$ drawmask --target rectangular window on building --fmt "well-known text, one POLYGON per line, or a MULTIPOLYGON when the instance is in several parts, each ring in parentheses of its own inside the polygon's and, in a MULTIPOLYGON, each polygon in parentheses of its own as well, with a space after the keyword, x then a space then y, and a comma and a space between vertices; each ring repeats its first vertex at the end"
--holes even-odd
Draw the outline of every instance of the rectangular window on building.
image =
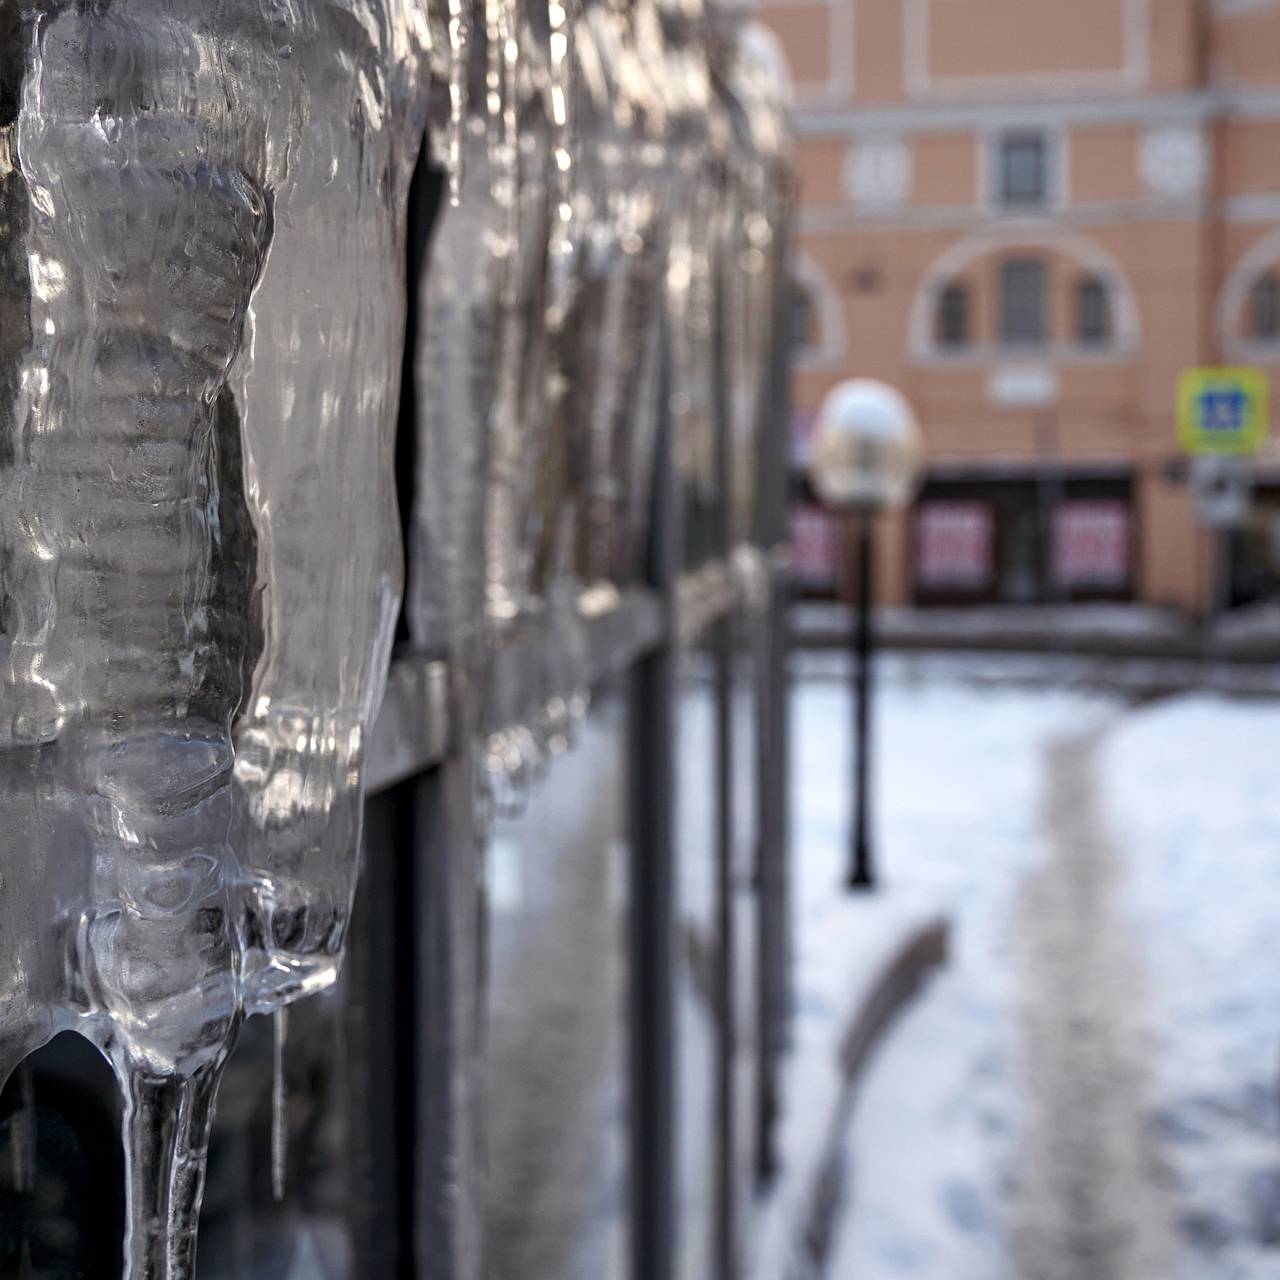
POLYGON ((1021 208, 1041 206, 1049 203, 1049 144, 1044 133, 1032 131, 1007 134, 1002 136, 999 143, 999 200, 1003 206, 1021 208))
POLYGON ((1044 344, 1047 336, 1046 311, 1046 269, 1043 261, 1036 258, 1006 260, 1001 264, 999 286, 1000 322, 999 337, 1003 344, 1023 346, 1044 344))

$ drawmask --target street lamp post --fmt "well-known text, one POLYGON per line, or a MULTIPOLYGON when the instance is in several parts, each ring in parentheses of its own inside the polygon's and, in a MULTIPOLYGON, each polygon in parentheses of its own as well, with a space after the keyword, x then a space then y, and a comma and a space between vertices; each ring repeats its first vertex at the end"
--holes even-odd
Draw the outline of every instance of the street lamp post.
POLYGON ((818 416, 811 475, 818 497, 831 511, 854 519, 857 530, 857 617, 853 634, 854 770, 853 814, 848 885, 853 891, 874 888, 875 879, 870 832, 870 715, 872 688, 874 526, 877 513, 907 504, 915 494, 921 470, 923 449, 919 427, 910 405, 898 391, 885 384, 862 378, 839 383, 827 396, 818 416))

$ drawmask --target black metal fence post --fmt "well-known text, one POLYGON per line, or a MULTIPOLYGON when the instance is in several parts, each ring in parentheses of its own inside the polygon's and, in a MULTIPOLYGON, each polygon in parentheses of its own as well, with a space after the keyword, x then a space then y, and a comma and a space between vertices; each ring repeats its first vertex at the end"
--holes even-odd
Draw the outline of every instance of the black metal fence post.
POLYGON ((674 708, 678 531, 671 427, 668 411, 670 388, 669 344, 664 324, 661 344, 659 415, 653 487, 653 512, 646 578, 662 601, 666 617, 663 639, 632 668, 629 715, 629 973, 630 989, 629 1055, 631 1242, 631 1280, 669 1280, 675 1274, 676 1171, 675 1148, 675 1086, 678 1058, 674 994, 675 970, 674 708))
MULTIPOLYGON (((757 540, 770 558, 770 589, 766 615, 762 621, 762 658, 757 676, 759 705, 758 758, 758 831, 757 986, 756 1001, 758 1048, 755 1149, 756 1176, 761 1182, 770 1179, 777 1170, 776 1124, 780 1103, 780 1070, 788 1016, 789 926, 787 835, 788 819, 788 633, 789 571, 788 449, 790 437, 790 357, 793 341, 790 308, 783 306, 777 311, 775 336, 765 380, 761 434, 757 540)), ((777 231, 783 246, 774 254, 773 271, 775 296, 786 299, 791 278, 789 243, 790 205, 777 231)))
MULTIPOLYGON (((712 1275, 718 1280, 736 1280, 739 1270, 736 1180, 738 1153, 736 1069, 738 1044, 736 985, 737 957, 734 796, 734 702, 737 660, 736 615, 732 610, 716 621, 709 636, 713 676, 715 758, 714 767, 716 849, 714 978, 716 1035, 715 1097, 716 1101, 715 1256, 712 1275)), ((714 530, 714 552, 726 566, 730 565, 734 536, 733 447, 729 387, 728 314, 727 283, 720 262, 713 269, 713 409, 717 502, 714 530)))

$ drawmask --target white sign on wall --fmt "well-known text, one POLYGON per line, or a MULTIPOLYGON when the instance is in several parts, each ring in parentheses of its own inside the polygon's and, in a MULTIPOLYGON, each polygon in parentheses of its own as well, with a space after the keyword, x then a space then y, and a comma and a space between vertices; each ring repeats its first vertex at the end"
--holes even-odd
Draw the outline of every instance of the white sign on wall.
POLYGON ((1024 408, 1043 407, 1056 403, 1061 389, 1057 372, 1051 366, 1036 364, 1012 364, 996 367, 988 377, 987 394, 992 403, 1009 408, 1024 408))
POLYGON ((1190 197, 1201 193, 1208 171, 1208 144, 1202 131, 1195 126, 1173 125, 1150 129, 1142 138, 1139 165, 1144 182, 1151 194, 1168 197, 1190 197))
POLYGON ((898 137, 867 137, 855 141, 846 156, 844 174, 847 193, 854 204, 861 208, 890 210, 900 207, 909 198, 911 179, 911 154, 907 144, 898 137))
POLYGON ((1253 500, 1254 472, 1252 461, 1244 457, 1206 455, 1192 458, 1190 478, 1197 518, 1202 525, 1211 529, 1237 529, 1248 520, 1253 500))

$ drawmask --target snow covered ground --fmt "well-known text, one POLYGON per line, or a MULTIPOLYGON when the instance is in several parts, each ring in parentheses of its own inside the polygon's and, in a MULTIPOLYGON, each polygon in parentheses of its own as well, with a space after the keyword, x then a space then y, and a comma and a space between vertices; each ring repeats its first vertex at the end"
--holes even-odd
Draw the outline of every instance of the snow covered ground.
POLYGON ((1188 695, 1128 716, 1109 734, 1102 750, 1110 819, 1130 864, 1130 910, 1145 959, 1156 1052, 1154 1123, 1175 1182, 1175 1209, 1182 1247, 1178 1280, 1261 1280, 1280 1276, 1280 792, 1274 768, 1280 736, 1280 705, 1188 695))
MULTIPOLYGON (((1277 1073, 1280 1068, 1280 801, 1271 744, 1280 743, 1280 703, 1188 694, 1141 706, 1105 693, 1034 685, 1020 660, 1015 683, 1003 684, 993 659, 897 657, 885 660, 877 716, 876 830, 886 912, 945 905, 954 915, 952 962, 889 1033, 864 1079, 846 1144, 851 1180, 828 1274, 844 1280, 1260 1280, 1280 1276, 1280 1127, 1277 1123, 1277 1073)), ((848 787, 847 688, 828 654, 797 683, 793 709, 798 920, 803 929, 805 897, 838 886, 845 847, 848 787)))

